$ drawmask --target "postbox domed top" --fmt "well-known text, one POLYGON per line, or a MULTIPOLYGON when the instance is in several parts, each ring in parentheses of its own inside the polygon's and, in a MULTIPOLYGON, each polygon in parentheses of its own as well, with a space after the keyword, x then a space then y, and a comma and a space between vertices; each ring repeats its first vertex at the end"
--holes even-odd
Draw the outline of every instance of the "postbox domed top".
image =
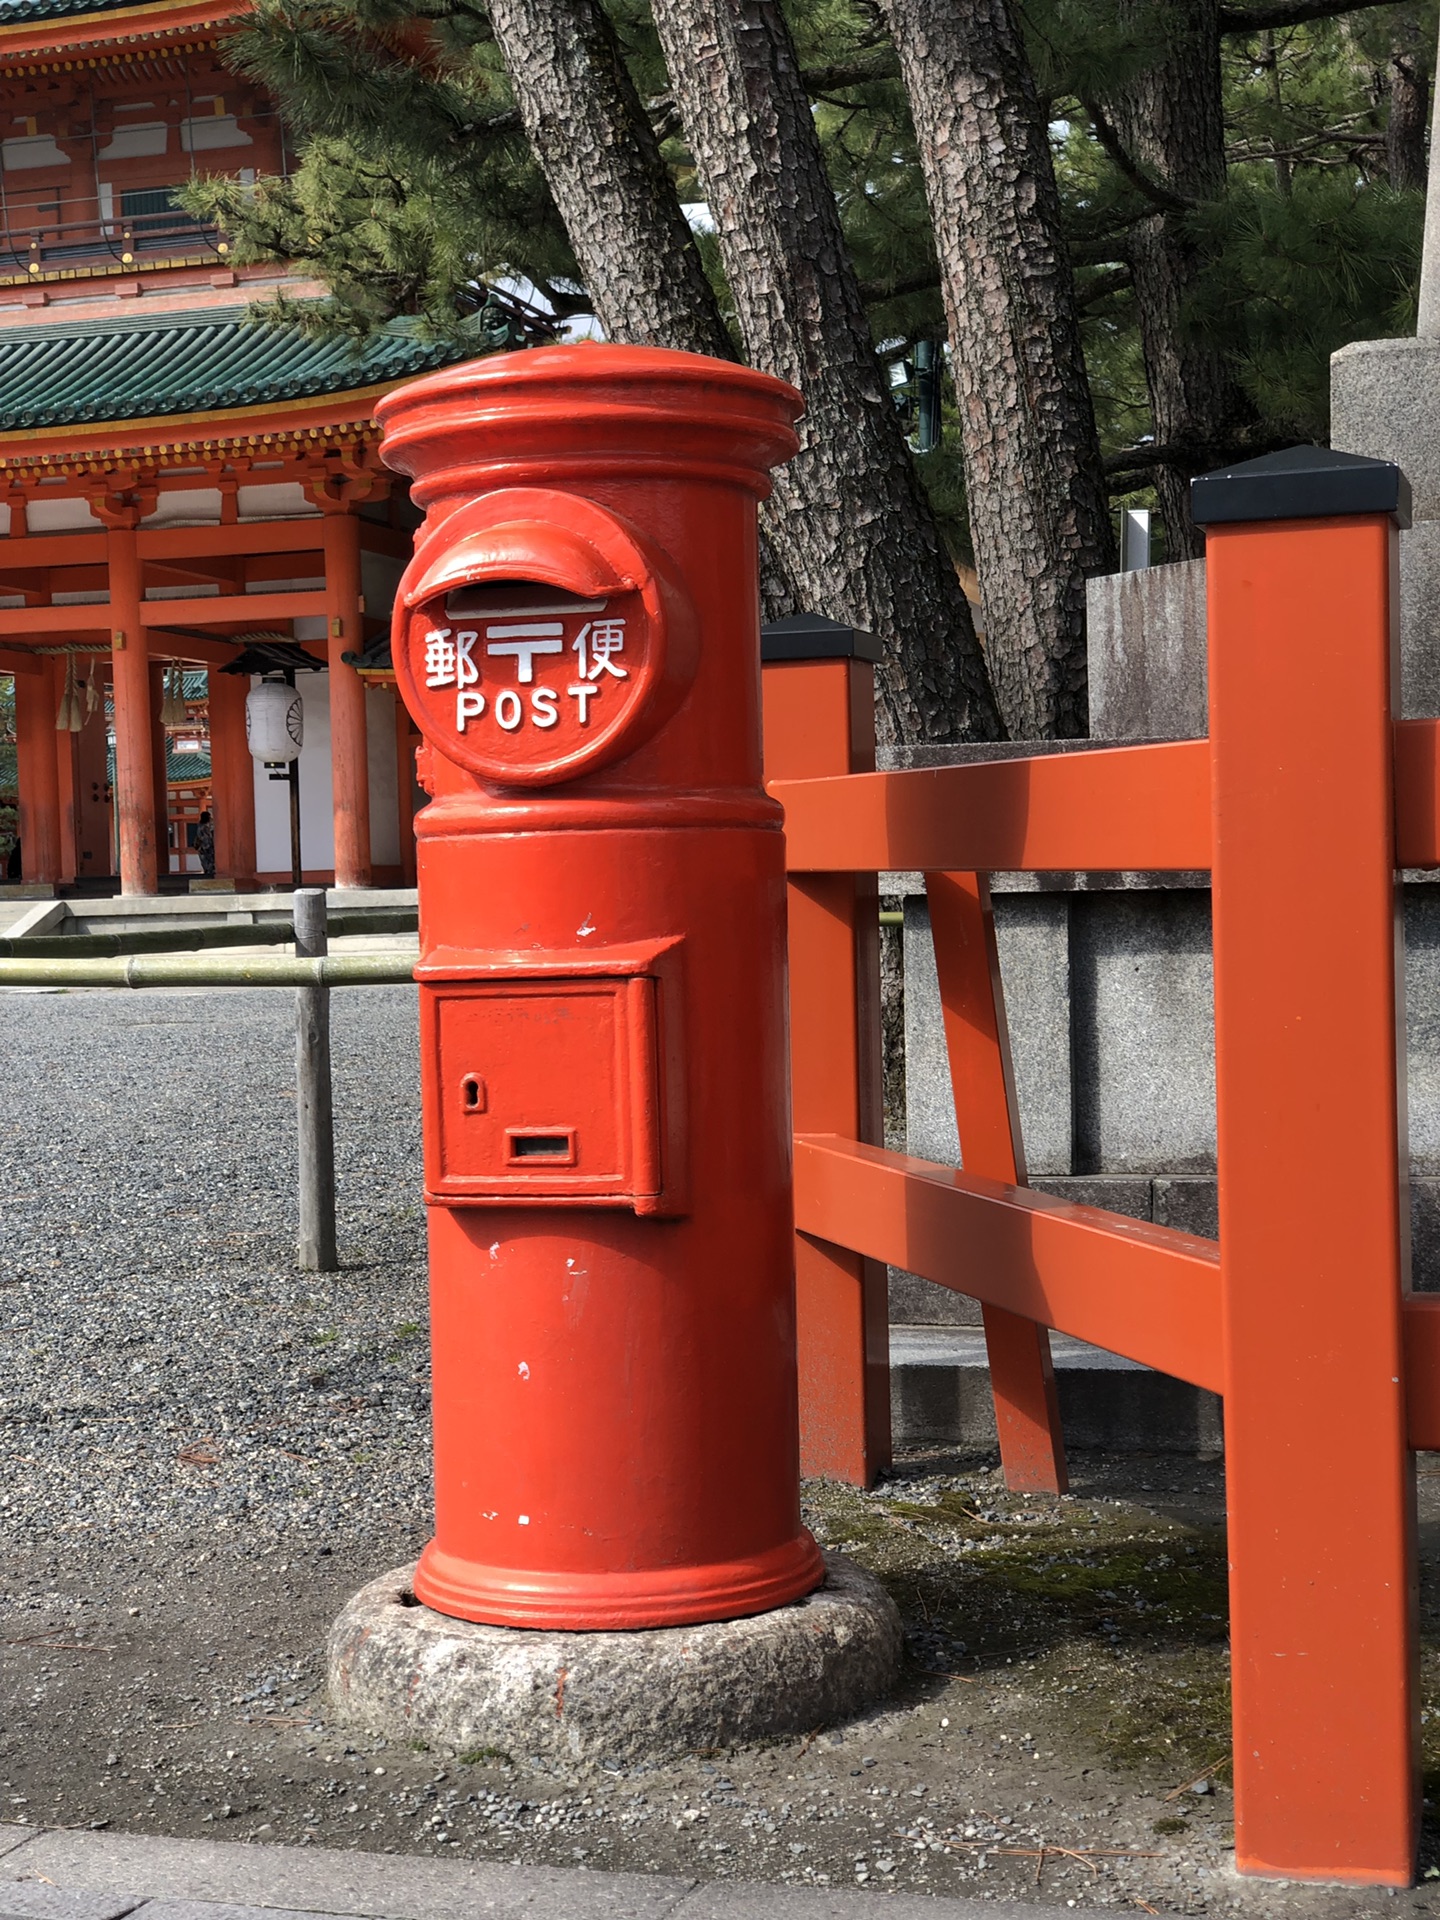
POLYGON ((386 435, 381 450, 387 464, 413 478, 415 499, 422 506, 490 487, 641 473, 721 480, 761 496, 769 491, 768 471, 799 448, 794 426, 804 409, 799 391, 772 376, 732 362, 669 350, 604 343, 580 343, 492 355, 410 383, 381 398, 376 410, 386 435))

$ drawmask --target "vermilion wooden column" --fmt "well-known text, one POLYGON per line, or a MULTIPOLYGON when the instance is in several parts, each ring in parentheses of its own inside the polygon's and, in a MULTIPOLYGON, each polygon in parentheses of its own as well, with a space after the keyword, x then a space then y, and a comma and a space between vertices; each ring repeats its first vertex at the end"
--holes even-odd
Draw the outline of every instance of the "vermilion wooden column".
MULTIPOLYGON (((879 1014, 878 886, 875 874, 799 876, 788 887, 792 1101, 794 1130, 883 1144, 879 1014)), ((798 1233, 796 1237, 797 1320, 802 1474, 868 1486, 891 1458, 887 1277, 885 1265, 798 1233)), ((874 664, 880 648, 870 635, 804 616, 766 628, 762 639, 766 779, 797 779, 874 770, 874 664)))
MULTIPOLYGON (((164 691, 165 664, 152 661, 149 667, 149 690, 158 874, 165 875, 171 871, 168 778, 166 744, 166 731, 161 719, 164 691)), ((186 871, 182 862, 181 871, 186 871)))
POLYGON ((43 659, 37 672, 18 672, 14 675, 19 819, 23 881, 55 885, 62 877, 62 848, 57 735, 56 726, 59 692, 54 660, 43 659))
POLYGON ((397 805, 399 820, 399 840, 402 883, 407 887, 416 885, 417 859, 414 820, 416 810, 415 787, 415 751, 422 739, 403 701, 397 697, 395 704, 397 805))
MULTIPOLYGON (((57 770, 59 841, 59 878, 62 885, 75 881, 78 870, 78 819, 79 759, 81 735, 57 730, 55 734, 57 770)), ((102 716, 87 715, 86 725, 95 728, 103 739, 104 725, 102 716)), ((57 713, 60 689, 63 684, 63 662, 54 678, 57 713)), ((97 662, 94 657, 86 657, 83 664, 85 678, 96 671, 97 662)))
MULTIPOLYGON (((961 1156, 965 1172, 1014 1185, 1026 1185, 1027 1176, 988 876, 971 873, 927 873, 925 879, 961 1156)), ((1018 1490, 1063 1493, 1069 1485, 1048 1328, 988 1304, 982 1310, 998 1438, 1007 1485, 1018 1490)))
POLYGON ((212 775, 211 786, 217 874, 252 882, 256 872, 254 764, 246 739, 245 708, 248 685, 246 677, 211 669, 206 679, 212 775))
POLYGON ((155 811, 155 776, 147 636, 140 619, 141 571, 134 528, 110 525, 106 536, 113 647, 112 664, 116 750, 115 800, 118 811, 122 894, 156 894, 158 869, 155 811))
POLYGON ((364 683, 342 657, 346 651, 358 651, 362 645, 359 521, 347 510, 329 510, 323 524, 327 614, 332 776, 336 886, 367 887, 372 881, 367 734, 364 683))
POLYGON ((1219 1203, 1225 1342, 1225 1425, 1231 1579, 1237 1862, 1244 1872, 1357 1884, 1406 1885, 1412 1879, 1417 1811, 1412 1460, 1407 1452, 1400 1317, 1407 1272, 1406 1164, 1402 1131, 1392 759, 1396 677, 1396 520, 1409 504, 1403 476, 1389 464, 1304 448, 1195 482, 1195 517, 1207 530, 1219 1203))

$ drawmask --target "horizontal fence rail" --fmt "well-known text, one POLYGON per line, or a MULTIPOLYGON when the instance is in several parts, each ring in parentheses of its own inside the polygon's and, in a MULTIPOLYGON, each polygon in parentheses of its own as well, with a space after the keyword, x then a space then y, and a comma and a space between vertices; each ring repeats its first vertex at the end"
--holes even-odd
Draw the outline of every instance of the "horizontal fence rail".
MULTIPOLYGON (((1205 871, 1213 864, 1209 741, 1191 740, 908 770, 771 781, 770 792, 785 806, 789 864, 793 872, 914 871, 1205 871)), ((1395 832, 1397 865, 1413 869, 1440 868, 1440 719, 1417 719, 1395 723, 1395 832)))
POLYGON ((18 986, 152 988, 200 986, 239 987, 365 986, 410 983, 417 957, 410 953, 364 953, 305 958, 277 955, 257 955, 237 960, 196 955, 140 955, 113 958, 59 959, 0 959, 0 988, 18 986))
POLYGON ((859 1143, 803 1135, 796 1139, 796 1226, 941 1285, 1217 1392, 1223 1387, 1218 1248, 1213 1242, 1094 1208, 1079 1206, 1029 1188, 1002 1184, 859 1143))

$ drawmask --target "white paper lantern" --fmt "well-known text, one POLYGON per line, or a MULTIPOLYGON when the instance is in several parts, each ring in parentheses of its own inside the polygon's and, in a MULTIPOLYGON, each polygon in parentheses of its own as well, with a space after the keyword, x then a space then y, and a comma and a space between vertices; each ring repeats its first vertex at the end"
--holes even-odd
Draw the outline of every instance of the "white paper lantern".
POLYGON ((253 759, 267 764, 286 763, 299 758, 303 744, 303 701, 297 690, 279 680, 264 680, 250 690, 246 702, 246 722, 247 742, 253 759))

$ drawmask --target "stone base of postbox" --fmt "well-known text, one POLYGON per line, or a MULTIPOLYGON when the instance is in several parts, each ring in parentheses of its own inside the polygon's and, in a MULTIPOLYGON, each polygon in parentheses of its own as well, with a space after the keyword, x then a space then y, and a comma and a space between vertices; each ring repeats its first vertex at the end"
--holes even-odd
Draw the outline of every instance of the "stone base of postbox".
POLYGON ((896 1607, 877 1580, 838 1554, 826 1554, 827 1578, 820 1588, 791 1605, 761 1615, 691 1626, 621 1631, 547 1632, 478 1625, 436 1613, 415 1600, 411 1566, 369 1582, 349 1603, 331 1630, 327 1651, 331 1703, 342 1718, 372 1733, 462 1751, 482 1748, 560 1772, 605 1763, 632 1766, 776 1735, 805 1734, 852 1717, 888 1697, 899 1676, 903 1634, 896 1607))

